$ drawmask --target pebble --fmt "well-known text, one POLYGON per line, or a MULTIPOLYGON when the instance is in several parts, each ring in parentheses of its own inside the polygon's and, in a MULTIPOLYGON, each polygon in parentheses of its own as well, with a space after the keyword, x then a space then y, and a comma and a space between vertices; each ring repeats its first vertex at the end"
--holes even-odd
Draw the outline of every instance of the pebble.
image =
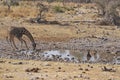
POLYGON ((89 69, 85 69, 85 71, 89 71, 89 69))
POLYGON ((41 78, 37 77, 34 77, 29 80, 39 80, 41 78))
POLYGON ((45 63, 44 66, 51 66, 51 64, 47 63, 45 63))
POLYGON ((15 78, 13 76, 4 74, 5 77, 8 78, 15 78))
POLYGON ((83 70, 83 68, 79 68, 79 70, 83 70))

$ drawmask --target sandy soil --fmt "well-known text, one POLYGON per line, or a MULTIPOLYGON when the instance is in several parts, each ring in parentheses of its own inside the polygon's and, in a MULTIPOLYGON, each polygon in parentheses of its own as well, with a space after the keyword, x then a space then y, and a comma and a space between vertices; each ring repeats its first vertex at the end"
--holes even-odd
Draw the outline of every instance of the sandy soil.
MULTIPOLYGON (((46 15, 46 19, 49 20, 55 20, 60 21, 62 25, 56 24, 48 24, 30 23, 28 19, 33 18, 38 14, 37 8, 35 7, 30 7, 34 5, 34 3, 33 3, 23 2, 18 6, 12 6, 11 12, 7 13, 7 7, 2 5, 0 5, 0 80, 53 80, 119 80, 120 78, 119 73, 120 75, 120 65, 116 65, 99 63, 92 64, 86 63, 85 64, 81 63, 72 63, 53 61, 41 61, 41 59, 34 59, 30 57, 23 57, 25 56, 19 53, 17 55, 16 52, 12 50, 10 46, 6 41, 6 36, 7 28, 10 26, 18 26, 18 27, 22 26, 29 30, 33 36, 37 45, 37 51, 52 50, 72 50, 71 54, 75 56, 80 57, 81 55, 79 54, 84 54, 88 53, 87 50, 92 50, 98 52, 96 53, 100 55, 101 60, 103 60, 107 62, 107 63, 113 60, 114 54, 118 51, 117 56, 120 56, 120 50, 119 52, 120 46, 120 29, 116 26, 105 26, 96 24, 94 21, 97 21, 99 18, 96 6, 93 4, 81 4, 80 8, 75 8, 75 10, 73 11, 67 11, 64 13, 56 13, 49 11, 46 15), (112 71, 103 71, 103 69, 105 65, 108 69, 112 69, 112 71)), ((29 39, 25 36, 22 38, 25 39, 30 49, 32 49, 31 43, 29 39)), ((16 38, 15 41, 18 47, 20 46, 20 43, 16 38)), ((50 5, 54 5, 58 4, 60 3, 54 3, 50 5)), ((22 49, 26 49, 24 45, 22 49)), ((74 4, 70 4, 71 6, 74 4)))
POLYGON ((67 63, 54 62, 50 62, 44 61, 45 62, 29 60, 29 61, 18 60, 4 59, 0 59, 0 78, 1 78, 0 80, 31 80, 119 80, 120 78, 119 73, 120 75, 120 66, 118 65, 113 65, 97 64, 83 64, 67 63), (115 70, 115 73, 114 71, 112 72, 106 71, 102 71, 102 68, 105 66, 109 69, 115 70))

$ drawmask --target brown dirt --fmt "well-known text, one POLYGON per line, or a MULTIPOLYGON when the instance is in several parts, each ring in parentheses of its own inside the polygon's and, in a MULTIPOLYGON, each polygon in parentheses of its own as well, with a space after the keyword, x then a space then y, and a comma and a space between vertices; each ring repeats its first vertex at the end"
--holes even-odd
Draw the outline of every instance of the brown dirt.
POLYGON ((120 66, 118 65, 112 65, 96 64, 78 64, 68 63, 52 62, 48 62, 34 61, 28 60, 30 61, 17 60, 1 59, 0 60, 1 61, 5 61, 0 63, 1 64, 0 69, 0 76, 1 80, 11 79, 14 80, 35 80, 33 79, 38 80, 101 80, 99 79, 105 80, 109 80, 113 79, 118 80, 120 79, 119 75, 120 73, 120 66), (115 70, 117 72, 112 72, 102 71, 102 69, 105 65, 107 68, 111 68, 115 70), (32 71, 27 71, 27 70, 31 70, 32 71), (35 71, 36 69, 37 71, 37 72, 35 71), (23 64, 20 64, 21 63, 23 64))
MULTIPOLYGON (((56 20, 61 22, 62 23, 66 22, 70 24, 71 25, 64 25, 66 26, 58 25, 42 24, 34 23, 30 23, 27 21, 31 18, 32 18, 36 17, 37 13, 37 9, 36 7, 31 7, 31 5, 33 6, 34 3, 22 2, 20 6, 13 6, 11 11, 9 14, 7 11, 7 7, 2 5, 0 5, 0 58, 0 80, 10 80, 8 79, 15 80, 26 80, 119 80, 120 78, 119 76, 120 72, 120 66, 118 65, 95 64, 89 64, 92 68, 88 67, 88 64, 85 64, 80 63, 76 64, 72 63, 49 62, 45 61, 41 61, 29 60, 30 61, 25 60, 21 60, 3 59, 11 56, 13 52, 14 53, 9 45, 5 40, 7 28, 12 25, 20 27, 21 26, 23 26, 29 30, 33 36, 37 44, 37 49, 49 50, 50 49, 58 49, 79 50, 86 50, 88 49, 95 50, 103 56, 100 57, 108 58, 108 56, 111 57, 111 55, 117 51, 119 51, 120 45, 120 40, 119 42, 120 36, 120 29, 115 26, 105 26, 97 25, 94 23, 88 23, 84 22, 87 19, 87 21, 95 21, 99 19, 100 18, 98 15, 97 10, 94 4, 81 4, 80 9, 79 7, 80 12, 79 13, 78 8, 74 11, 67 11, 64 13, 60 13, 48 12, 46 19, 51 20, 56 20), (103 72, 101 68, 105 66, 112 68, 115 68, 116 72, 103 72), (26 72, 27 68, 28 69, 30 70, 34 68, 39 68, 39 70, 34 72, 35 71, 26 72), (79 21, 83 21, 83 22, 75 23, 74 24, 74 20, 79 21), (77 11, 79 15, 73 13, 77 13, 75 11, 77 11), (19 62, 23 62, 20 65, 19 62)), ((28 38, 24 36, 25 41, 26 40, 30 47, 32 47, 28 38)), ((18 46, 19 44, 18 40, 17 39, 16 42, 18 46)), ((61 4, 57 3, 53 3, 54 5, 61 4)), ((71 4, 69 5, 73 5, 75 4, 71 4)))

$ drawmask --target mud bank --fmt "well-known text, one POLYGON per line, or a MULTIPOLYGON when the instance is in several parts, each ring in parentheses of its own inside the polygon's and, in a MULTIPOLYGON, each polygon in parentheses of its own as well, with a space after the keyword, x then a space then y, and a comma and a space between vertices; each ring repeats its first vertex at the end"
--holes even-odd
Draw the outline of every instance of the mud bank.
MULTIPOLYGON (((24 50, 26 49, 24 46, 22 50, 17 51, 13 51, 9 44, 5 41, 0 41, 1 46, 0 47, 0 57, 3 58, 22 59, 39 60, 56 61, 74 62, 78 62, 87 61, 87 59, 88 50, 93 52, 97 55, 91 56, 91 57, 88 61, 93 62, 97 62, 112 63, 114 61, 115 57, 116 56, 120 56, 119 50, 120 46, 120 41, 116 39, 110 38, 79 38, 77 39, 71 39, 70 41, 66 42, 50 42, 40 41, 36 41, 37 43, 37 47, 36 51, 28 50, 24 50), (66 54, 66 58, 65 56, 66 54), (71 60, 72 59, 74 60, 71 60)), ((32 48, 30 43, 28 43, 30 47, 31 50, 32 48)), ((17 46, 19 46, 19 42, 15 42, 17 43, 17 46)))

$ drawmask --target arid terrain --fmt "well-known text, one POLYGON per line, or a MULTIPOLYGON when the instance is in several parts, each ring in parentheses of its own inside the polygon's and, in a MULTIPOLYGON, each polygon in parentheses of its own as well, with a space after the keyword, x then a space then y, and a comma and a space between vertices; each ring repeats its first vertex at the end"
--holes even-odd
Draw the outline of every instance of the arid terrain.
POLYGON ((0 59, 0 78, 1 78, 0 80, 31 80, 119 80, 120 78, 119 74, 120 72, 120 65, 113 65, 97 64, 85 64, 79 63, 81 64, 69 63, 52 62, 42 61, 35 61, 31 60, 27 61, 20 60, 4 59, 0 59), (110 72, 108 71, 102 71, 102 68, 105 66, 110 69, 112 69, 114 70, 110 72), (115 69, 115 73, 114 71, 115 69))
MULTIPOLYGON (((53 22, 55 21, 60 23, 45 23, 31 22, 31 19, 36 18, 39 12, 37 7, 35 5, 38 3, 25 1, 21 1, 18 6, 12 6, 10 11, 8 13, 8 8, 4 5, 0 5, 0 80, 119 80, 120 78, 119 73, 120 75, 120 65, 112 64, 114 63, 115 55, 120 57, 120 31, 119 26, 111 25, 101 25, 97 23, 101 18, 98 14, 98 10, 95 4, 94 3, 86 4, 85 3, 78 5, 74 3, 67 4, 69 7, 66 8, 70 10, 66 10, 62 13, 56 12, 54 11, 54 7, 58 5, 62 7, 62 4, 56 2, 48 4, 49 3, 43 2, 43 4, 48 5, 51 7, 45 15, 45 19, 49 22, 53 22), (30 31, 30 32, 33 36, 37 45, 36 50, 37 51, 32 51, 32 48, 30 40, 25 36, 23 36, 23 39, 26 40, 30 50, 26 50, 25 46, 22 47, 22 50, 18 51, 13 51, 13 50, 6 40, 7 32, 9 26, 24 27, 30 31), (46 54, 52 54, 54 57, 53 53, 59 54, 58 53, 65 55, 66 54, 68 54, 67 56, 71 56, 75 59, 73 60, 66 60, 54 59, 48 58, 50 59, 43 58, 43 54, 42 56, 40 55, 45 53, 46 54), (88 52, 88 50, 95 52, 98 55, 97 58, 90 60, 94 63, 83 63, 84 61, 84 57, 88 52)), ((20 42, 15 37, 15 43, 16 43, 19 48, 20 46, 20 42)))

